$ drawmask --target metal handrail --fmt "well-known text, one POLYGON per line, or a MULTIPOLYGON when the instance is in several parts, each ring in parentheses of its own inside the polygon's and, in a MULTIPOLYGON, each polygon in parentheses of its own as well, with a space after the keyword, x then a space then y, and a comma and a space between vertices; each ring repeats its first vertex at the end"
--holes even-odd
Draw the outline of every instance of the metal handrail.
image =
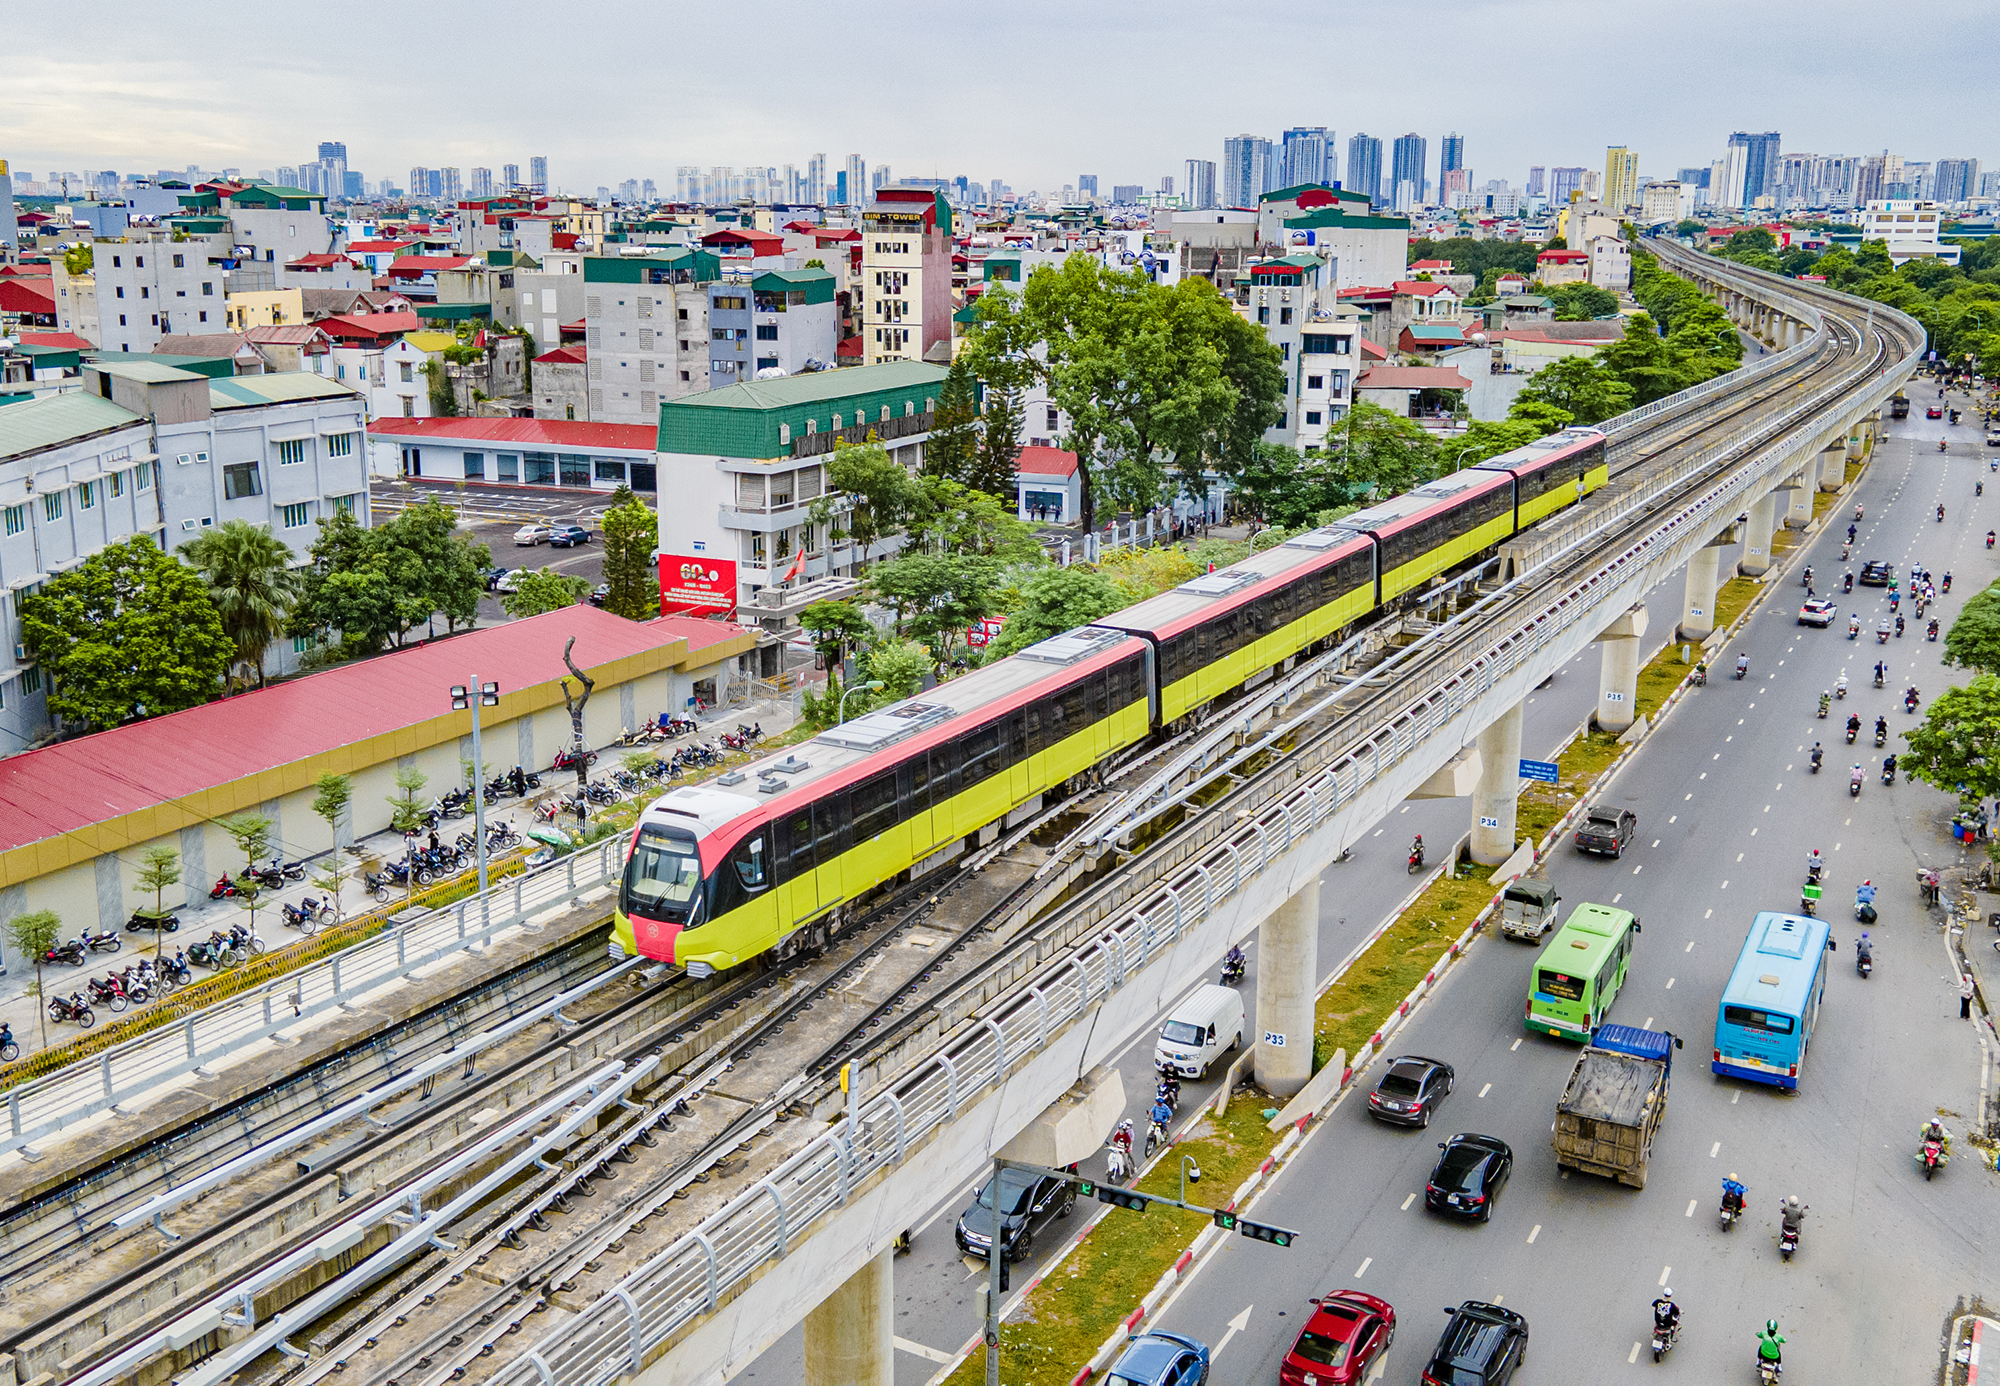
MULTIPOLYGON (((1116 924, 1091 923, 1090 938, 1033 970, 916 1068, 831 1128, 836 1140, 818 1140, 779 1166, 765 1182, 785 1192, 786 1225, 780 1226, 763 1186, 744 1192, 622 1279, 614 1290, 544 1337, 533 1352, 498 1369, 495 1383, 595 1383, 643 1370, 645 1353, 720 1303, 723 1290, 753 1276, 771 1257, 784 1255, 783 1239, 840 1207, 869 1175, 902 1161, 914 1139, 925 1137, 1038 1053, 1056 1030, 1141 973, 1239 885, 1215 889, 1210 882, 1252 842, 1302 822, 1307 833, 1508 677, 1557 642, 1594 629, 1601 602, 1647 570, 1668 571, 1736 512, 1741 497, 1824 436, 1824 424, 1806 423, 1690 498, 1582 577, 1561 584, 1551 599, 1536 602, 1520 622, 1316 773, 1295 780, 1197 861, 1182 860, 1141 905, 1121 897, 1116 924), (1198 906, 1182 899, 1200 884, 1198 906)), ((1866 413, 1900 385, 1921 351, 1922 329, 1902 314, 1918 345, 1842 413, 1866 413)), ((1718 446, 1677 467, 1654 493, 1671 493, 1722 453, 1718 446)), ((1828 392, 1817 392, 1812 403, 1784 412, 1779 427, 1822 404, 1828 392)), ((1571 547, 1604 532, 1601 525, 1571 547)), ((1829 389, 1846 389, 1851 373, 1829 389)))
POLYGON ((495 934, 521 924, 579 894, 615 882, 623 864, 623 839, 616 836, 585 850, 491 886, 487 892, 426 913, 251 990, 13 1088, 6 1093, 7 1124, 0 1136, 0 1153, 31 1148, 34 1141, 223 1059, 242 1049, 308 1022, 392 981, 490 941, 495 934))

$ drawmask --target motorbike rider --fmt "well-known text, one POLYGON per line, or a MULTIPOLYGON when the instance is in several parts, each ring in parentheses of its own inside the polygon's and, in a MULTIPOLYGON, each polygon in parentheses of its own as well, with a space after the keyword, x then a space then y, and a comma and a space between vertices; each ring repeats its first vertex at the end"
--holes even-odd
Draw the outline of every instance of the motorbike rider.
POLYGON ((1857 964, 1863 964, 1872 965, 1872 944, 1867 932, 1863 931, 1856 942, 1857 964))
POLYGON ((1879 715, 1875 727, 1875 731, 1878 738, 1886 739, 1888 729, 1887 727, 1886 718, 1879 715))
POLYGON ((1847 531, 1847 537, 1850 545, 1855 541, 1857 530, 1855 524, 1849 524, 1847 531))
POLYGON ((1160 1126, 1164 1130, 1174 1114, 1173 1110, 1163 1098, 1157 1097, 1149 1112, 1150 1121, 1160 1126))
POLYGON ((1894 625, 1895 634, 1898 638, 1902 637, 1905 631, 1905 618, 1899 614, 1895 616, 1894 625))
POLYGON ((1698 661, 1695 670, 1695 681, 1697 685, 1705 685, 1707 681, 1708 667, 1705 661, 1698 661))
POLYGON ((1422 864, 1424 857, 1424 843, 1421 834, 1417 834, 1414 838, 1410 851, 1410 856, 1418 865, 1422 864))
POLYGON ((1843 593, 1852 593, 1854 582, 1854 576, 1851 571, 1844 574, 1843 585, 1843 593))
POLYGON ((1120 1121, 1110 1137, 1110 1143, 1120 1148, 1128 1165, 1130 1164, 1133 1142, 1132 1122, 1129 1118, 1120 1121))
POLYGON ((1787 1340, 1779 1334, 1777 1320, 1769 1319, 1758 1340, 1759 1362, 1767 1362, 1781 1370, 1782 1358, 1782 1346, 1787 1340))
POLYGON ((1927 638, 1931 640, 1935 640, 1939 634, 1940 628, 1940 621, 1936 618, 1932 618, 1929 623, 1927 629, 1927 638))
POLYGON ((1823 749, 1816 741, 1810 753, 1810 760, 1815 771, 1820 767, 1823 757, 1823 749))
POLYGON ((1821 879, 1824 867, 1822 855, 1819 848, 1815 847, 1809 852, 1806 862, 1806 869, 1808 880, 1815 883, 1821 879))
POLYGON ((1863 783, 1864 777, 1863 767, 1856 762, 1851 768, 1850 782, 1851 786, 1857 788, 1863 783))
POLYGON ((1856 637, 1860 633, 1861 625, 1858 615, 1850 616, 1849 635, 1851 639, 1856 637))
POLYGON ((1739 655, 1736 667, 1738 679, 1747 675, 1749 665, 1749 660, 1746 652, 1739 655))
POLYGON ((1896 758, 1893 754, 1885 757, 1882 766, 1882 771, 1885 781, 1893 781, 1896 764, 1896 758))
POLYGON ((1796 1238, 1801 1235, 1803 1219, 1809 1208, 1794 1194, 1787 1197, 1781 1205, 1781 1220, 1783 1229, 1789 1232, 1796 1238))
POLYGON ((1877 893, 1877 888, 1873 886, 1872 879, 1863 882, 1857 889, 1857 911, 1863 907, 1872 905, 1877 893))
POLYGON ((1945 516, 1945 507, 1941 502, 1936 508, 1936 518, 1938 522, 1942 522, 1945 516))
POLYGON ((1836 698, 1844 699, 1849 686, 1847 678, 1843 672, 1837 679, 1834 689, 1836 698))
POLYGON ((1857 712, 1850 715, 1846 728, 1850 741, 1859 732, 1861 725, 1861 720, 1857 712))
POLYGON ((1819 696, 1818 716, 1822 718, 1826 717, 1832 700, 1830 693, 1824 692, 1819 696))
POLYGON ((1943 1154, 1949 1156, 1952 1135, 1939 1117, 1933 1116, 1920 1129, 1920 1141, 1926 1143, 1935 1141, 1941 1147, 1943 1154))
POLYGON ((1723 1192, 1722 1209, 1739 1214, 1744 1210, 1747 1187, 1731 1176, 1722 1181, 1723 1192))
POLYGON ((1656 1328, 1670 1336, 1677 1334, 1680 1321, 1680 1307, 1674 1302, 1672 1288, 1664 1288, 1660 1296, 1652 1304, 1656 1328))
POLYGON ((1886 661, 1878 661, 1874 671, 1875 686, 1883 686, 1886 679, 1886 661))

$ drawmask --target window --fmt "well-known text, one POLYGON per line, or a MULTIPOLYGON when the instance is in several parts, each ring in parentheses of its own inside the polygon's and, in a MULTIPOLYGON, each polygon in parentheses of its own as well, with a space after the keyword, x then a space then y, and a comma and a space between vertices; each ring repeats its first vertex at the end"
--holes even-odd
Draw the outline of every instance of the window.
POLYGON ((304 440, 283 440, 278 443, 278 458, 280 465, 293 465, 301 463, 305 460, 304 440))
POLYGON ((294 636, 292 642, 292 647, 295 654, 303 654, 311 650, 317 643, 316 637, 310 635, 294 636))
POLYGON ((1322 423, 1323 419, 1323 411, 1309 410, 1305 412, 1305 421, 1307 425, 1318 425, 1322 423))
POLYGON ((758 357, 756 363, 756 367, 759 371, 769 368, 777 368, 780 364, 779 358, 773 357, 758 357))
POLYGON ((112 258, 113 267, 120 267, 121 261, 119 256, 115 255, 112 258))
POLYGON ((258 463, 253 462, 225 465, 224 470, 224 487, 225 499, 236 499, 254 497, 262 494, 258 463))
POLYGON ((111 474, 109 481, 110 496, 115 499, 122 497, 125 491, 126 473, 121 471, 111 474))
POLYGON ((207 320, 207 314, 206 310, 201 310, 198 314, 199 321, 205 323, 207 320))
POLYGON ((1279 320, 1281 325, 1291 324, 1292 319, 1292 309, 1289 307, 1281 307, 1279 320))
POLYGON ((147 286, 141 286, 141 299, 150 299, 150 288, 147 286))
POLYGON ((143 268, 144 264, 144 256, 135 256, 135 267, 143 268))
POLYGON ((328 458, 336 458, 350 456, 353 450, 354 436, 351 432, 326 436, 325 443, 328 458))
POLYGON ((483 453, 468 451, 463 454, 464 469, 463 474, 466 478, 478 480, 485 478, 485 458, 483 453))
POLYGON ((728 328, 714 328, 711 332, 711 339, 717 341, 726 341, 731 340, 731 334, 728 328))
POLYGON ((756 327, 756 339, 762 341, 778 341, 778 326, 774 324, 761 324, 756 327))
POLYGON ((115 297, 122 300, 125 297, 124 286, 117 286, 114 291, 115 297))
POLYGON ((151 489, 157 480, 157 473, 158 463, 143 464, 135 470, 136 482, 136 490, 143 491, 151 489))
POLYGON ((204 281, 201 287, 202 296, 213 296, 213 281, 204 281))
POLYGON ((45 493, 43 499, 46 520, 54 521, 63 517, 64 512, 63 497, 60 491, 45 493))
POLYGON ((520 458, 518 454, 500 453, 496 455, 496 479, 505 482, 515 482, 519 480, 519 470, 520 458))
POLYGON ((350 517, 355 516, 356 510, 357 495, 350 494, 333 498, 333 506, 335 511, 350 517))
POLYGON ((23 672, 19 681, 23 694, 32 695, 41 691, 42 683, 42 674, 38 666, 31 666, 23 672))
POLYGON ((1059 411, 1057 407, 1051 404, 1046 407, 1046 428, 1053 433, 1059 426, 1059 411))
POLYGON ((678 320, 685 321, 688 317, 688 310, 684 308, 679 308, 676 315, 678 320))
POLYGON ((399 363, 399 378, 401 383, 413 383, 413 368, 412 363, 406 361, 399 363))
POLYGON ((1324 377, 1320 375, 1308 375, 1307 380, 1307 388, 1315 390, 1324 388, 1324 377))
POLYGON ((25 505, 15 505, 4 508, 4 533, 9 536, 24 532, 27 526, 25 505))
POLYGON ((184 255, 177 253, 172 255, 172 268, 184 268, 184 255))
POLYGON ((1269 308, 1266 306, 1260 306, 1257 311, 1257 320, 1259 324, 1268 325, 1270 320, 1269 313, 1269 308))
POLYGON ((402 417, 414 417, 414 402, 411 398, 405 397, 402 401, 402 417))
POLYGON ((308 503, 285 504, 281 509, 282 526, 287 529, 293 529, 303 527, 309 523, 308 503))
POLYGON ((96 507, 98 491, 95 482, 83 482, 76 487, 80 510, 86 510, 96 507))
POLYGON ((122 327, 127 325, 127 319, 125 314, 119 314, 119 325, 122 327))
POLYGON ((525 454, 525 469, 524 481, 531 485, 555 485, 555 458, 553 454, 532 452, 525 454))

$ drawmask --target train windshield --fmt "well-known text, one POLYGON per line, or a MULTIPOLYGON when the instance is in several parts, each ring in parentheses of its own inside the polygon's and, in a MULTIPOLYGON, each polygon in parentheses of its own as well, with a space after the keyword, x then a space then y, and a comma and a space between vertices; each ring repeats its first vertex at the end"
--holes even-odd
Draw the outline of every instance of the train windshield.
POLYGON ((625 913, 662 921, 686 922, 701 885, 701 869, 695 836, 685 830, 648 825, 641 830, 625 872, 621 894, 625 913))

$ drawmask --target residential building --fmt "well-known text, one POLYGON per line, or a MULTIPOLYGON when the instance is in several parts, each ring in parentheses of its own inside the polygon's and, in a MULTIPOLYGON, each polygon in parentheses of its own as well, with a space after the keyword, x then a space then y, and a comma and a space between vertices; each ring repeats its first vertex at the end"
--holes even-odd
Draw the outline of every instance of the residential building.
POLYGON ((1302 254, 1251 264, 1243 310, 1280 352, 1284 374, 1284 413, 1264 434, 1264 441, 1302 448, 1318 446, 1351 405, 1351 384, 1358 359, 1354 354, 1360 319, 1358 312, 1339 310, 1332 264, 1316 255, 1302 254))
POLYGON ((941 190, 885 186, 862 213, 862 328, 864 364, 932 359, 934 348, 949 358, 951 329, 952 209, 941 190))
POLYGON ((1544 196, 1545 190, 1545 166, 1530 166, 1528 174, 1526 193, 1529 198, 1540 198, 1544 196))
MULTIPOLYGON (((1464 137, 1455 131, 1445 136, 1441 142, 1440 191, 1444 191, 1445 179, 1444 175, 1454 171, 1469 172, 1464 162, 1464 137)), ((1469 185, 1469 178, 1461 181, 1462 185, 1469 185)))
POLYGON ((1622 238, 1615 235, 1602 235, 1589 238, 1582 247, 1588 257, 1587 272, 1588 282, 1597 287, 1618 292, 1629 290, 1631 282, 1631 248, 1622 238))
POLYGON ((1562 166, 1550 168, 1550 188, 1548 200, 1553 207, 1567 204, 1575 193, 1582 188, 1586 170, 1580 166, 1562 166))
POLYGON ((1738 200, 1724 202, 1728 206, 1754 208, 1766 197, 1775 199, 1781 191, 1781 135, 1776 130, 1757 134, 1736 131, 1729 138, 1729 149, 1742 151, 1740 188, 1736 186, 1732 172, 1731 192, 1738 200))
POLYGON ((844 171, 845 191, 841 200, 845 205, 857 207, 864 205, 868 196, 866 173, 866 163, 859 154, 849 154, 844 171))
POLYGON ((227 236, 199 236, 177 241, 157 231, 144 238, 98 243, 95 248, 93 275, 99 300, 99 333, 103 347, 122 352, 150 352, 160 337, 174 331, 201 333, 225 330, 227 236))
POLYGON ((1342 189, 1326 191, 1331 194, 1325 202, 1312 205, 1319 194, 1311 191, 1298 195, 1299 215, 1284 220, 1285 233, 1293 250, 1304 246, 1328 261, 1336 290, 1392 283, 1404 277, 1408 259, 1410 219, 1371 210, 1363 193, 1342 189))
POLYGON ((470 170, 467 192, 468 197, 474 200, 489 198, 494 194, 491 168, 475 167, 470 170))
POLYGON ((1540 251, 1537 256, 1536 277, 1545 287, 1552 288, 1563 284, 1589 282, 1590 256, 1586 251, 1566 248, 1540 251))
POLYGON ((176 195, 184 216, 227 217, 229 246, 235 259, 273 265, 332 250, 330 224, 325 213, 325 196, 290 187, 217 183, 201 183, 191 191, 176 195))
POLYGON ((1016 462, 1017 517, 1023 521, 1049 523, 1074 522, 1081 511, 1081 478, 1077 456, 1074 452, 1054 447, 1029 444, 1021 449, 1016 462))
POLYGON ((1127 206, 1139 203, 1145 195, 1144 186, 1139 184, 1125 185, 1113 185, 1111 201, 1116 205, 1127 206))
POLYGON ((56 330, 80 336, 94 345, 102 345, 95 276, 91 273, 75 276, 70 275, 62 255, 52 255, 50 283, 55 295, 56 330))
POLYGON ((370 470, 377 477, 408 477, 609 492, 622 485, 650 494, 657 490, 655 450, 659 424, 622 424, 535 418, 456 417, 452 418, 382 418, 369 426, 370 470))
POLYGON ((1259 197, 1273 186, 1273 147, 1271 141, 1254 135, 1244 134, 1225 140, 1220 172, 1222 183, 1220 191, 1222 206, 1241 209, 1254 208, 1259 197))
POLYGON ((1619 213, 1636 203, 1638 188, 1638 154, 1624 146, 1609 146, 1607 150, 1601 197, 1606 206, 1619 213))
POLYGON ((1677 181, 1649 183, 1642 191, 1639 220, 1644 224, 1674 222, 1693 216, 1696 188, 1677 181))
POLYGON ((659 507, 659 549, 667 582, 663 611, 672 603, 672 573, 684 565, 724 591, 744 619, 754 618, 775 631, 795 624, 799 610, 826 595, 852 595, 856 562, 894 552, 899 540, 880 540, 862 555, 846 529, 852 503, 828 489, 824 462, 838 442, 880 441, 899 465, 918 472, 946 370, 916 361, 902 361, 739 384, 663 403, 659 413, 658 478, 678 503, 659 507), (823 496, 832 499, 832 514, 825 523, 815 522, 810 510, 823 496))
POLYGON ((1953 205, 1967 202, 1980 195, 1980 161, 1976 159, 1954 159, 1937 160, 1933 175, 1933 198, 1939 205, 1953 205))
POLYGON ((1337 157, 1334 151, 1334 133, 1329 127, 1296 127, 1285 131, 1281 137, 1280 171, 1275 181, 1283 187, 1333 183, 1337 176, 1337 157))
POLYGON ((533 359, 532 387, 534 418, 545 420, 590 421, 587 369, 587 348, 581 344, 559 346, 533 359))
POLYGON ((362 400, 355 392, 311 374, 279 374, 219 379, 155 362, 87 364, 81 390, 29 400, 0 409, 0 617, 0 755, 16 753, 52 734, 43 673, 22 652, 17 603, 23 593, 108 545, 143 533, 169 551, 214 524, 236 518, 271 527, 302 562, 323 518, 342 508, 368 523, 362 400))
POLYGON ((1954 266, 1958 263, 1961 249, 1958 245, 1942 243, 1939 238, 1940 214, 1935 202, 1907 199, 1879 199, 1868 202, 1861 220, 1863 242, 1883 240, 1893 263, 1900 265, 1911 259, 1933 258, 1954 266))
POLYGON ((1357 133, 1349 138, 1347 151, 1345 188, 1367 197, 1373 204, 1380 205, 1385 200, 1382 194, 1382 140, 1363 133, 1357 133))
POLYGON ((1410 133, 1396 139, 1393 144, 1388 199, 1397 211, 1406 211, 1427 201, 1427 141, 1420 135, 1410 133))
MULTIPOLYGON (((363 393, 368 419, 430 417, 429 377, 424 372, 430 356, 400 333, 380 337, 342 336, 329 331, 331 346, 328 357, 333 379, 363 393)), ((341 320, 327 320, 314 325, 324 331, 341 320)))
POLYGON ((519 165, 510 163, 503 164, 500 192, 511 192, 520 186, 519 165))
POLYGON ((300 257, 281 266, 275 278, 278 287, 306 290, 334 290, 365 291, 372 288, 373 278, 358 262, 342 254, 325 252, 300 257))
POLYGON ((226 297, 223 318, 224 330, 241 333, 253 327, 296 325, 307 321, 303 305, 302 291, 296 288, 231 293, 226 297))
POLYGON ((787 375, 834 368, 839 338, 833 274, 824 268, 801 270, 765 270, 732 275, 708 286, 709 388, 721 388, 777 371, 787 375))
POLYGON ((1216 165, 1214 161, 1190 159, 1186 161, 1184 203, 1187 208, 1194 210, 1212 209, 1218 206, 1216 191, 1216 165))
POLYGON ((547 167, 547 160, 545 156, 532 156, 529 161, 529 175, 528 186, 530 191, 540 194, 546 194, 549 190, 547 167))
MULTIPOLYGON (((588 374, 590 379, 589 418, 593 423, 649 424, 657 421, 660 402, 708 388, 711 354, 707 286, 721 277, 720 260, 709 249, 678 248, 637 256, 581 258, 588 374)), ((548 292, 546 275, 540 282, 544 293, 548 292)))

